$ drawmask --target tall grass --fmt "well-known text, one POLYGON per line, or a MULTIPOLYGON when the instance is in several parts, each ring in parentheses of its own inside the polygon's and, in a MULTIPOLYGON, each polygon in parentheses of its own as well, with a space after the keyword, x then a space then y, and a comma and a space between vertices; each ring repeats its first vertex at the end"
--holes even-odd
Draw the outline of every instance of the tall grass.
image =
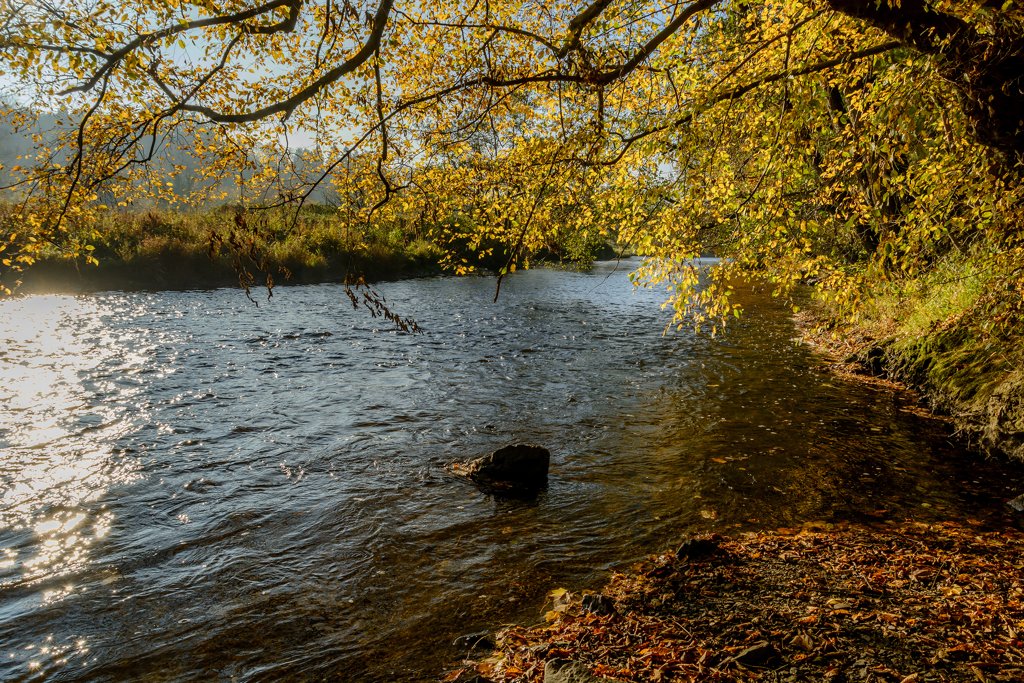
POLYGON ((68 236, 69 242, 89 244, 98 268, 67 261, 58 247, 48 250, 40 261, 20 274, 30 289, 69 289, 106 287, 183 288, 235 284, 263 284, 268 274, 276 284, 289 281, 304 282, 343 279, 349 274, 374 279, 436 271, 439 250, 428 241, 387 226, 347 225, 331 207, 277 208, 243 212, 227 206, 205 211, 181 211, 162 209, 139 211, 102 211, 94 223, 68 236))

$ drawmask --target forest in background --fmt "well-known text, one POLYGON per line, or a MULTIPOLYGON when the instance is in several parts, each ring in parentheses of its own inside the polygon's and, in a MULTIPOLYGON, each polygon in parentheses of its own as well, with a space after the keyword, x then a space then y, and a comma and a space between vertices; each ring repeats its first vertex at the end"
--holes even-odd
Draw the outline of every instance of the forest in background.
MULTIPOLYGON (((105 207, 35 252, 28 269, 9 269, 5 283, 22 291, 85 291, 103 288, 187 288, 241 284, 246 287, 363 277, 375 279, 444 272, 439 262, 447 253, 448 270, 494 272, 502 267, 508 254, 495 240, 470 245, 474 230, 465 211, 441 203, 399 211, 372 221, 359 220, 358 207, 366 201, 358 192, 343 199, 329 179, 311 187, 300 208, 282 198, 281 189, 306 184, 310 173, 319 173, 324 164, 312 149, 294 148, 269 171, 262 167, 272 150, 253 149, 248 163, 235 172, 208 177, 193 147, 159 139, 149 166, 157 191, 123 196, 100 192, 95 201, 105 207), (253 177, 272 173, 275 184, 256 184, 253 177)), ((0 183, 12 186, 0 215, 9 227, 17 224, 22 188, 17 182, 18 172, 32 157, 35 145, 54 146, 72 116, 30 112, 19 129, 0 119, 0 183)), ((622 255, 607 238, 559 231, 534 256, 537 260, 575 267, 585 266, 596 258, 622 255)))

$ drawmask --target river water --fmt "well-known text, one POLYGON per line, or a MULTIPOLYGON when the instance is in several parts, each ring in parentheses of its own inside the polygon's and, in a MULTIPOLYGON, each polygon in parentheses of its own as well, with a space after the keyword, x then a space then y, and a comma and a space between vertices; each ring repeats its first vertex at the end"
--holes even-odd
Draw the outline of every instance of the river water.
POLYGON ((597 585, 610 569, 662 549, 694 530, 772 528, 816 520, 894 518, 944 519, 984 513, 1017 493, 999 470, 957 451, 934 424, 905 411, 890 392, 830 376, 810 351, 796 344, 787 309, 756 293, 740 293, 752 312, 715 341, 684 330, 664 335, 663 291, 633 291, 626 274, 633 264, 604 263, 589 273, 530 270, 507 279, 495 304, 493 279, 440 278, 388 283, 380 287, 397 312, 415 317, 425 332, 406 335, 351 307, 338 285, 282 287, 257 309, 237 290, 24 297, 0 304, 0 680, 158 681, 319 679, 377 681, 428 679, 459 658, 455 636, 514 620, 537 620, 547 589, 597 585), (494 499, 446 472, 445 465, 522 439, 547 445, 553 452, 549 487, 532 500, 494 499))

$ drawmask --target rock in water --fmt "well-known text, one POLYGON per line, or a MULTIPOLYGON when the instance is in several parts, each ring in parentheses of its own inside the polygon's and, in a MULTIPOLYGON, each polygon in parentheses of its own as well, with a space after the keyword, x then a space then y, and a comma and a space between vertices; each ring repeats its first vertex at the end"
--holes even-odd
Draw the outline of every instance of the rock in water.
POLYGON ((600 616, 608 616, 616 613, 614 602, 610 597, 599 594, 590 594, 582 596, 581 605, 584 611, 600 616))
POLYGON ((547 479, 551 453, 546 448, 533 444, 513 444, 497 450, 485 456, 476 459, 464 465, 455 467, 456 471, 464 474, 475 482, 487 486, 519 488, 538 488, 544 485, 547 479))
POLYGON ((767 641, 760 641, 738 653, 734 658, 735 661, 745 666, 752 667, 767 667, 780 661, 779 653, 772 644, 767 641))
POLYGON ((692 538, 683 542, 676 551, 676 555, 679 559, 702 560, 714 555, 717 551, 719 546, 719 538, 714 535, 708 538, 692 538))
POLYGON ((494 640, 490 633, 485 631, 466 634, 458 637, 454 640, 453 645, 461 649, 469 651, 476 650, 493 650, 495 646, 494 640))

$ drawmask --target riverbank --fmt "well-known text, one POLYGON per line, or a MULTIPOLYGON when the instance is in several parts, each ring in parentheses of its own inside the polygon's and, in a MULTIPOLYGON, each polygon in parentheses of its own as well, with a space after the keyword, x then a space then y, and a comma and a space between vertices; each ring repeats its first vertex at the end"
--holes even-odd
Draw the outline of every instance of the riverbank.
POLYGON ((80 229, 69 235, 66 246, 44 249, 36 260, 19 271, 7 271, 0 282, 20 293, 82 293, 107 290, 177 290, 240 286, 254 288, 284 284, 307 284, 363 278, 371 282, 440 273, 438 248, 424 235, 387 226, 347 226, 330 207, 310 206, 298 211, 281 208, 243 214, 228 207, 199 212, 156 210, 141 212, 102 212, 88 229, 80 229))
MULTIPOLYGON (((241 214, 227 206, 202 212, 155 210, 143 212, 103 212, 88 230, 76 230, 62 247, 50 246, 19 270, 0 270, 0 284, 23 294, 75 294, 111 290, 138 291, 205 289, 236 286, 255 288, 285 284, 315 284, 327 282, 396 280, 454 272, 496 273, 507 264, 507 255, 493 246, 483 254, 456 243, 440 247, 435 229, 402 224, 347 226, 331 207, 307 206, 297 212, 283 207, 241 214)), ((551 267, 582 268, 594 260, 622 258, 632 253, 610 243, 592 241, 582 246, 553 243, 533 256, 533 262, 551 267)))
POLYGON ((869 315, 854 322, 822 324, 828 315, 803 312, 796 317, 802 339, 833 360, 833 370, 891 381, 919 393, 928 409, 938 417, 948 420, 966 447, 996 456, 1024 462, 1024 330, 992 325, 992 320, 972 318, 970 305, 956 306, 956 293, 939 293, 945 300, 938 306, 934 302, 935 291, 921 297, 882 297, 874 302, 869 315))
POLYGON ((1024 532, 987 521, 929 523, 897 522, 868 525, 810 525, 723 538, 707 536, 684 543, 677 551, 652 557, 629 572, 616 574, 599 594, 552 592, 544 625, 509 628, 499 633, 494 654, 452 670, 442 681, 470 681, 474 675, 496 683, 543 680, 546 662, 572 660, 596 677, 626 681, 804 681, 1010 681, 1024 678, 1024 532))
POLYGON ((268 259, 260 269, 249 263, 240 270, 229 257, 210 257, 207 253, 169 249, 125 260, 103 259, 96 265, 61 259, 46 260, 35 264, 18 275, 21 284, 14 290, 20 294, 80 294, 108 290, 141 291, 204 289, 247 286, 251 288, 265 287, 270 276, 272 285, 313 284, 328 282, 343 282, 350 278, 362 277, 368 282, 434 275, 442 272, 436 261, 428 257, 410 253, 380 250, 335 254, 316 263, 285 259, 268 259))
MULTIPOLYGON (((482 658, 469 658, 441 679, 447 681, 576 681, 806 681, 1014 681, 1024 679, 1024 542, 1019 515, 1008 506, 977 510, 977 518, 917 521, 912 514, 896 520, 878 510, 878 521, 811 524, 724 537, 706 535, 616 575, 598 592, 553 590, 543 611, 545 623, 531 627, 513 626, 497 633, 495 651, 482 658), (576 678, 556 675, 558 669, 575 672, 576 678)), ((977 324, 968 317, 973 299, 948 287, 939 303, 935 291, 876 300, 871 316, 843 325, 821 323, 829 317, 823 309, 796 315, 799 337, 828 358, 831 372, 885 387, 902 410, 944 419, 964 444, 1000 458, 1024 459, 1024 401, 1020 400, 1023 343, 1017 330, 977 324)))

